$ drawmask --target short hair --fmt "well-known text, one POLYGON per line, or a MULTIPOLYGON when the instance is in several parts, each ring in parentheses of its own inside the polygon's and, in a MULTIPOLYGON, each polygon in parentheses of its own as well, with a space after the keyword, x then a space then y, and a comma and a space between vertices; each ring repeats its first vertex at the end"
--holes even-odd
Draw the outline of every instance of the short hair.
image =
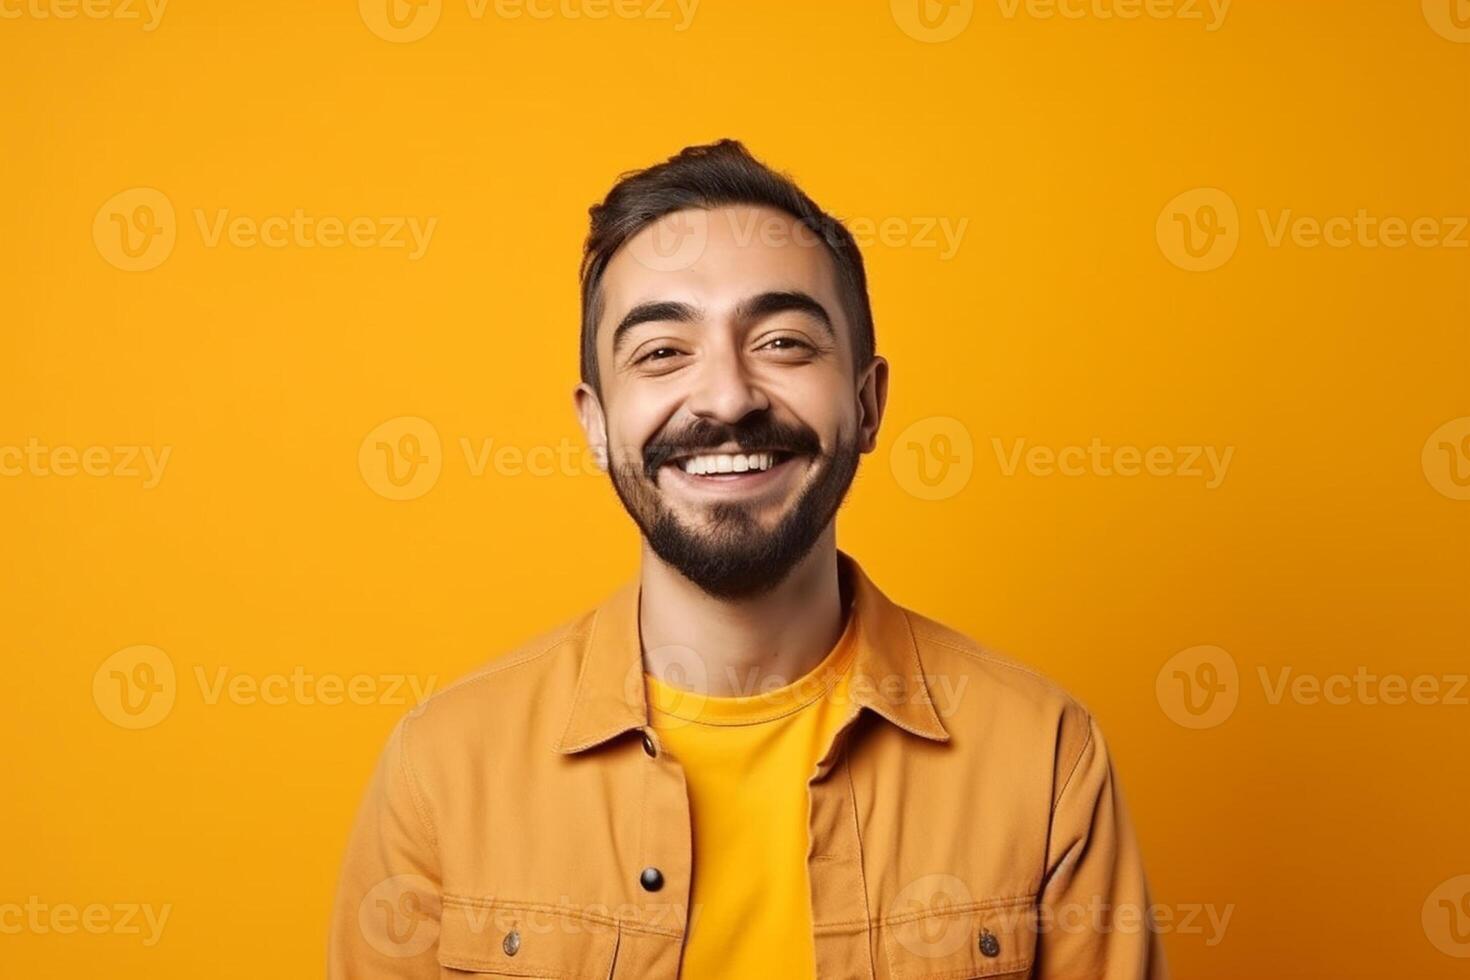
POLYGON ((758 161, 739 140, 723 139, 712 143, 687 147, 663 163, 622 174, 602 202, 589 208, 590 226, 581 261, 581 379, 600 392, 597 350, 597 322, 602 310, 600 286, 607 267, 616 252, 641 230, 676 211, 738 205, 767 207, 786 212, 812 232, 826 246, 837 267, 840 297, 852 329, 855 367, 860 372, 875 357, 875 337, 863 260, 855 239, 842 222, 822 210, 793 180, 758 161))

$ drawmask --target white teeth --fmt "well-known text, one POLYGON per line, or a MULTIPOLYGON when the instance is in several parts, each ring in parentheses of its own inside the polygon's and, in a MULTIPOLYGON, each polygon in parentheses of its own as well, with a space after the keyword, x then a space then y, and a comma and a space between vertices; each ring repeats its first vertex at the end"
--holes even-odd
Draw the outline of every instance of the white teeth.
POLYGON ((750 471, 763 471, 771 468, 775 461, 773 453, 763 453, 741 454, 707 454, 690 457, 682 460, 682 467, 687 474, 702 475, 713 473, 740 473, 750 471))

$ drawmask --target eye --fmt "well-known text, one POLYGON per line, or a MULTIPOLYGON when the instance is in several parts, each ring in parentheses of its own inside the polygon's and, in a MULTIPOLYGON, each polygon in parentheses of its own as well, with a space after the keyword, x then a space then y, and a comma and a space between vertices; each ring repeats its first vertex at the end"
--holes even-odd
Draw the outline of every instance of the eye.
POLYGON ((787 336, 778 336, 761 345, 758 349, 814 351, 815 347, 805 341, 795 337, 787 336))
POLYGON ((635 360, 634 364, 640 364, 651 361, 665 360, 681 353, 676 348, 666 347, 658 347, 640 356, 635 360))

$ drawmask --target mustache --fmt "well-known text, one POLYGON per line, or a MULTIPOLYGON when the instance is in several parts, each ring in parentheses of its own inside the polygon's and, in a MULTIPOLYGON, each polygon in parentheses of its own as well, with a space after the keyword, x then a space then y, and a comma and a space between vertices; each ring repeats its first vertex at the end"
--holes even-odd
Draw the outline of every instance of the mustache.
POLYGON ((643 447, 644 473, 651 480, 655 479, 658 469, 672 459, 714 450, 725 444, 734 443, 744 452, 779 452, 797 455, 818 455, 821 451, 820 439, 815 431, 799 423, 785 423, 769 415, 754 415, 734 425, 707 419, 698 419, 675 431, 662 433, 643 447))

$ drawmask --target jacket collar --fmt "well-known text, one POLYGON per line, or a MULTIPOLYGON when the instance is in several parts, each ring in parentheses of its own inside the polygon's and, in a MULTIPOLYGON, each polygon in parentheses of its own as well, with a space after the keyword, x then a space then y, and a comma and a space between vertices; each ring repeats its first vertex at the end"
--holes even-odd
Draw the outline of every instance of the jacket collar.
MULTIPOLYGON (((849 691, 852 701, 910 733, 941 742, 950 738, 932 702, 906 612, 877 589, 853 558, 838 550, 839 571, 851 583, 852 615, 857 616, 857 648, 849 691)), ((613 593, 594 613, 567 723, 555 748, 562 753, 577 753, 647 725, 648 714, 638 619, 640 587, 636 577, 613 593)))

